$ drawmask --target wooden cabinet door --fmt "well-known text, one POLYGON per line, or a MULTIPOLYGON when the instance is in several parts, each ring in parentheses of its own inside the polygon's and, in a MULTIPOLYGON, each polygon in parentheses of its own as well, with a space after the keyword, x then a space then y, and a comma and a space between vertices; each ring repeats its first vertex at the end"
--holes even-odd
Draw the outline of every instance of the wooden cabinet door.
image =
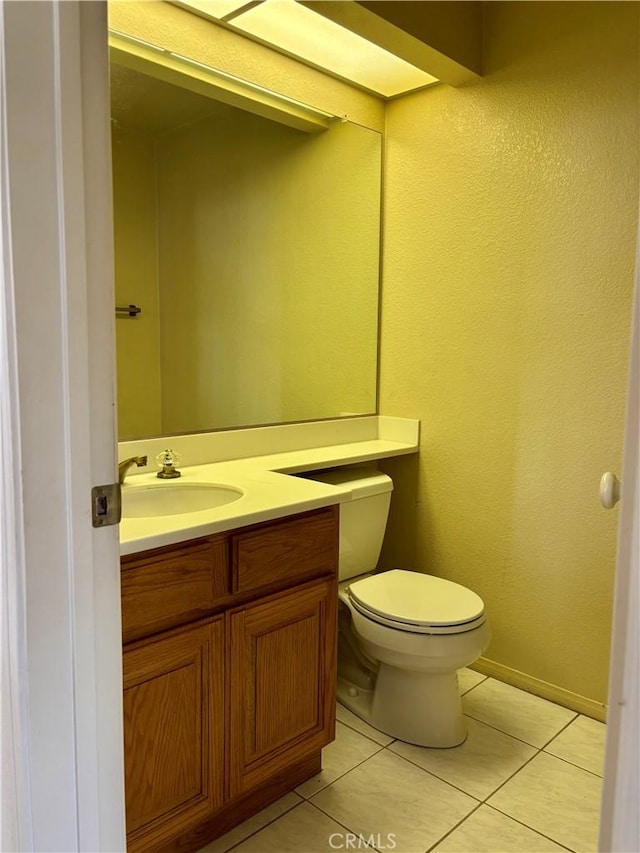
POLYGON ((186 629, 124 651, 124 717, 126 814, 128 851, 158 850, 160 846, 206 818, 222 806, 224 785, 224 623, 221 617, 210 623, 186 629))
POLYGON ((231 705, 230 738, 231 746, 230 783, 232 796, 250 789, 286 767, 319 750, 334 738, 335 722, 336 648, 336 620, 337 592, 335 580, 323 580, 274 597, 231 614, 231 705))

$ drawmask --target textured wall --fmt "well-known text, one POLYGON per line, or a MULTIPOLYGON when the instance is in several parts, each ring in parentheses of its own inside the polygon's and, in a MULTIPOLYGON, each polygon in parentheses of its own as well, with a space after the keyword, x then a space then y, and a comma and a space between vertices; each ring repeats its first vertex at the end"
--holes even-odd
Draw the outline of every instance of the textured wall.
POLYGON ((381 370, 381 412, 422 419, 421 457, 387 464, 396 481, 392 518, 385 547, 384 564, 413 566, 469 585, 485 599, 494 634, 487 658, 599 702, 606 695, 617 514, 598 507, 598 482, 602 471, 620 466, 638 200, 638 3, 486 3, 486 77, 459 90, 442 86, 392 102, 388 107, 381 370))

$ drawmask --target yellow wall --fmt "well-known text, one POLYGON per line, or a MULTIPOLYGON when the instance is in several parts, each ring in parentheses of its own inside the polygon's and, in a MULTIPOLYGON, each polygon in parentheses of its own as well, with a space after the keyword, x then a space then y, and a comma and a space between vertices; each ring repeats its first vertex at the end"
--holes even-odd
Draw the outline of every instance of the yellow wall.
POLYGON ((485 657, 598 702, 606 696, 617 512, 603 512, 597 499, 600 473, 620 466, 638 200, 638 4, 602 2, 486 3, 485 79, 457 90, 442 86, 392 102, 387 108, 381 381, 381 412, 422 419, 421 456, 387 464, 396 481, 392 518, 385 547, 384 564, 413 566, 469 585, 484 598, 495 637, 485 657))
POLYGON ((153 137, 143 133, 115 127, 112 134, 113 201, 114 207, 115 279, 116 305, 138 304, 143 312, 134 319, 118 318, 116 322, 117 345, 118 431, 121 440, 144 435, 158 435, 161 431, 161 396, 159 360, 158 291, 155 152, 153 137))

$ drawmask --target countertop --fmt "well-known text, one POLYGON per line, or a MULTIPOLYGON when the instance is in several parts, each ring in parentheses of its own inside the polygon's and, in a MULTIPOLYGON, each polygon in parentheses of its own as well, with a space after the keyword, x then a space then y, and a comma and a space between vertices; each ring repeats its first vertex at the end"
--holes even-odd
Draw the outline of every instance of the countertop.
POLYGON ((211 484, 226 485, 243 490, 243 495, 238 500, 213 509, 159 517, 123 518, 120 524, 120 554, 126 555, 198 538, 216 533, 348 501, 352 498, 348 487, 327 484, 291 475, 417 452, 417 444, 379 439, 372 439, 348 444, 327 446, 228 461, 183 467, 180 480, 161 481, 152 473, 129 475, 123 486, 123 496, 130 490, 170 483, 185 485, 211 484))

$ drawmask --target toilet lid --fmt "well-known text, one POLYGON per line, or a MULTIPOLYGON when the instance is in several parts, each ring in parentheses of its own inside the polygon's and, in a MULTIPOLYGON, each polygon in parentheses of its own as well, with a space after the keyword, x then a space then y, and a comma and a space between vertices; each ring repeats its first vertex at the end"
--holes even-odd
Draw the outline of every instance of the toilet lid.
POLYGON ((450 581, 421 573, 397 569, 369 576, 350 585, 348 591, 351 601, 358 610, 371 618, 384 624, 396 624, 400 629, 420 631, 429 628, 454 629, 454 632, 468 630, 484 621, 484 603, 478 595, 465 587, 450 581))

